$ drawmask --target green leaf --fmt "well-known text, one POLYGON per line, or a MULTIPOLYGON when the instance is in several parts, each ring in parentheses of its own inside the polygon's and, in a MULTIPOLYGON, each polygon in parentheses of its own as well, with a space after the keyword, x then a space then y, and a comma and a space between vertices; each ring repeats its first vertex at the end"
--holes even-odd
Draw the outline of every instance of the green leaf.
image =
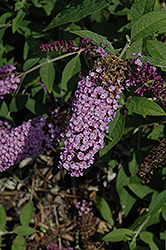
POLYGON ((113 226, 114 224, 114 222, 111 211, 107 203, 104 198, 97 196, 94 199, 94 201, 103 218, 109 223, 113 226))
POLYGON ((126 53, 126 58, 131 58, 131 53, 137 53, 135 54, 140 53, 142 53, 143 39, 141 38, 136 40, 135 40, 127 50, 126 53))
POLYGON ((41 115, 46 112, 46 108, 45 105, 42 104, 36 101, 38 100, 31 98, 28 96, 27 103, 26 101, 25 107, 33 113, 33 114, 37 115, 41 115))
POLYGON ((23 226, 25 226, 29 224, 31 219, 32 219, 34 211, 34 206, 32 201, 29 202, 22 208, 20 216, 20 221, 23 226))
POLYGON ((132 6, 131 11, 131 19, 132 23, 134 23, 144 15, 148 13, 148 12, 152 12, 154 8, 155 2, 155 0, 135 0, 132 6))
POLYGON ((30 58, 32 59, 28 59, 27 62, 26 60, 23 66, 23 70, 26 71, 33 67, 40 59, 41 58, 30 58))
POLYGON ((9 109, 11 112, 16 112, 24 108, 27 101, 28 97, 27 95, 21 95, 17 96, 13 97, 13 98, 10 104, 9 109))
POLYGON ((2 117, 6 117, 8 113, 8 107, 5 101, 3 99, 2 104, 0 108, 0 116, 2 117))
POLYGON ((105 7, 112 1, 109 0, 71 0, 69 4, 65 6, 61 12, 56 16, 46 28, 45 30, 47 30, 69 22, 76 22, 78 21, 84 17, 105 7))
POLYGON ((159 105, 152 101, 147 99, 148 98, 142 97, 133 97, 129 99, 128 99, 126 103, 126 108, 131 111, 137 114, 139 114, 143 116, 144 117, 148 116, 146 115, 153 116, 165 116, 166 114, 162 108, 159 105))
POLYGON ((159 41, 147 40, 147 47, 148 51, 153 58, 157 58, 161 59, 166 60, 166 44, 159 41))
POLYGON ((75 78, 78 79, 78 75, 81 69, 81 64, 79 55, 77 55, 68 62, 65 67, 62 74, 62 78, 61 82, 60 87, 61 88, 63 92, 61 93, 66 94, 67 92, 67 98, 65 98, 65 100, 66 102, 75 87, 76 81, 74 81, 73 77, 77 77, 75 78), (70 79, 70 83, 69 81, 70 79))
POLYGON ((106 52, 110 53, 115 54, 115 51, 111 43, 104 37, 98 34, 88 30, 78 30, 74 31, 69 31, 72 33, 82 37, 85 38, 93 39, 92 42, 95 45, 99 47, 100 45, 99 41, 101 40, 103 45, 108 44, 108 48, 105 49, 106 52))
POLYGON ((148 139, 155 140, 160 140, 160 139, 165 137, 164 132, 165 126, 161 124, 155 128, 147 137, 148 139))
POLYGON ((18 227, 14 228, 13 233, 24 236, 26 236, 30 235, 34 233, 34 231, 31 227, 27 226, 16 226, 18 227))
POLYGON ((165 221, 166 221, 166 203, 164 203, 162 210, 162 216, 165 221))
POLYGON ((134 235, 136 233, 131 230, 123 228, 119 229, 117 229, 109 233, 105 236, 102 239, 102 240, 110 242, 117 242, 125 240, 127 240, 131 239, 134 235))
POLYGON ((121 167, 118 172, 117 181, 116 186, 119 197, 120 198, 120 202, 122 209, 125 214, 125 216, 127 216, 134 204, 137 200, 136 198, 132 196, 130 190, 127 189, 127 187, 129 184, 129 177, 127 171, 127 169, 123 167, 121 167))
POLYGON ((155 33, 159 30, 165 27, 166 25, 166 12, 164 11, 154 11, 156 12, 151 12, 144 15, 132 26, 131 33, 131 38, 134 39, 146 37, 150 35, 151 34, 155 33))
MULTIPOLYGON (((45 58, 47 57, 46 53, 43 53, 40 49, 41 44, 42 44, 40 40, 32 37, 33 36, 27 36, 26 39, 27 45, 25 42, 26 46, 27 51, 28 50, 30 47, 30 51, 31 49, 35 54, 37 57, 41 57, 41 58, 45 57, 45 58), (29 46, 29 48, 27 47, 29 46)), ((24 53, 26 54, 25 50, 24 53)), ((25 54, 24 56, 26 57, 25 54)), ((34 55, 33 56, 34 58, 34 55)))
POLYGON ((6 224, 6 212, 3 206, 0 204, 0 230, 4 228, 6 224))
POLYGON ((15 239, 13 242, 11 250, 19 250, 17 249, 22 250, 26 250, 26 242, 23 236, 20 236, 16 238, 15 239))
POLYGON ((153 66, 157 66, 165 69, 166 67, 166 60, 161 59, 157 58, 153 58, 149 56, 144 56, 144 60, 146 60, 150 62, 153 66))
POLYGON ((140 198, 142 199, 149 194, 154 192, 155 190, 152 189, 148 186, 144 186, 140 184, 136 183, 132 183, 128 185, 129 189, 136 195, 140 198))
POLYGON ((151 215, 157 212, 163 205, 166 200, 166 190, 162 191, 161 193, 157 194, 153 194, 151 204, 150 202, 149 211, 149 215, 151 215))
POLYGON ((52 63, 48 63, 44 65, 40 68, 40 75, 42 79, 42 81, 45 85, 49 93, 51 93, 53 87, 55 76, 55 69, 52 63))
POLYGON ((132 5, 132 0, 119 0, 123 5, 130 9, 132 5))
POLYGON ((26 14, 23 10, 19 10, 17 13, 16 17, 12 20, 12 30, 13 34, 16 32, 20 25, 22 21, 26 14))
POLYGON ((140 235, 139 234, 141 240, 148 244, 151 250, 159 250, 158 246, 155 244, 154 239, 154 235, 152 233, 148 232, 141 232, 140 235))
POLYGON ((118 110, 115 117, 113 121, 109 123, 109 131, 108 135, 106 134, 105 142, 105 146, 99 151, 99 156, 101 157, 107 153, 121 138, 123 133, 123 131, 125 124, 125 118, 123 114, 122 115, 120 110, 118 110), (111 139, 106 139, 109 138, 111 139))

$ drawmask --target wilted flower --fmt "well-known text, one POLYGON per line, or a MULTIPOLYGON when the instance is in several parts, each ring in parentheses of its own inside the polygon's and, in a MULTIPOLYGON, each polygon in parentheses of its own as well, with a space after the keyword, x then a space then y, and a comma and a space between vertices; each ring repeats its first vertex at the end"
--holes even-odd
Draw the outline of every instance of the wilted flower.
POLYGON ((164 138, 160 143, 158 147, 154 147, 152 151, 151 150, 150 155, 147 156, 144 161, 139 167, 139 169, 137 172, 137 173, 142 179, 142 181, 141 181, 143 184, 148 183, 151 177, 154 173, 157 168, 159 168, 161 169, 166 166, 166 139, 164 138))

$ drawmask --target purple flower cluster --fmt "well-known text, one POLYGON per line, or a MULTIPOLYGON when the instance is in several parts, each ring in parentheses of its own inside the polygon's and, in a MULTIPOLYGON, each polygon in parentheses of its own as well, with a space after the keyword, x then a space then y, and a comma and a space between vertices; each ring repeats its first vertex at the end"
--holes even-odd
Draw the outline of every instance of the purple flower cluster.
POLYGON ((102 72, 103 70, 101 66, 96 69, 96 72, 92 72, 85 78, 78 82, 78 88, 75 94, 75 98, 73 102, 72 109, 73 112, 71 117, 66 135, 65 145, 61 153, 60 157, 59 168, 63 167, 69 172, 72 177, 78 177, 83 175, 83 171, 91 166, 94 162, 94 156, 104 145, 104 138, 105 136, 104 131, 108 132, 109 127, 107 126, 109 122, 113 121, 116 114, 117 107, 118 105, 116 100, 120 98, 120 94, 123 88, 123 87, 116 88, 115 85, 117 83, 110 84, 108 90, 104 89, 106 82, 102 81, 102 77, 98 75, 98 71, 102 72), (99 86, 99 81, 100 83, 103 86, 99 86))
POLYGON ((107 43, 104 47, 103 49, 102 45, 102 41, 101 40, 99 41, 100 45, 99 47, 95 46, 93 47, 91 46, 92 40, 93 39, 85 38, 79 42, 78 46, 75 46, 73 40, 65 41, 62 40, 61 42, 57 41, 51 42, 53 43, 43 44, 40 47, 40 48, 42 52, 47 52, 45 53, 52 52, 57 52, 61 51, 62 53, 71 52, 71 53, 77 51, 81 49, 85 49, 81 52, 85 55, 93 50, 93 55, 99 54, 103 57, 105 57, 107 54, 104 49, 108 47, 107 43))
POLYGON ((1 68, 0 69, 0 99, 3 99, 4 97, 4 95, 9 94, 16 91, 20 82, 20 78, 18 77, 16 71, 15 73, 16 67, 12 65, 5 65, 1 68))
POLYGON ((11 129, 11 125, 6 121, 4 121, 0 120, 0 138, 2 138, 5 134, 10 133, 11 129))
POLYGON ((5 170, 11 166, 18 163, 25 158, 40 154, 44 151, 50 148, 53 140, 56 140, 56 135, 55 131, 58 129, 51 123, 47 122, 47 118, 45 117, 37 117, 39 118, 30 119, 29 121, 22 125, 15 128, 13 128, 8 132, 3 134, 3 137, 0 137, 0 172, 4 171, 5 170), (47 131, 46 129, 47 126, 47 131))
POLYGON ((76 202, 78 203, 74 206, 78 209, 78 213, 81 218, 83 214, 88 214, 90 211, 92 216, 94 214, 91 212, 93 203, 91 201, 89 202, 85 200, 81 200, 83 201, 76 202))
POLYGON ((49 243, 51 244, 47 246, 47 250, 74 250, 74 248, 73 247, 63 248, 65 247, 61 247, 58 245, 53 243, 49 243))
POLYGON ((142 56, 139 52, 138 54, 132 53, 132 59, 128 76, 128 80, 126 80, 125 85, 127 88, 132 86, 136 86, 137 88, 134 92, 140 94, 140 96, 143 96, 145 91, 150 90, 152 91, 153 95, 153 99, 156 98, 156 101, 162 103, 165 107, 166 95, 166 86, 164 86, 164 82, 162 78, 158 75, 156 71, 156 67, 152 66, 151 63, 146 60, 146 63, 142 63, 140 59, 138 58, 142 58, 142 56))

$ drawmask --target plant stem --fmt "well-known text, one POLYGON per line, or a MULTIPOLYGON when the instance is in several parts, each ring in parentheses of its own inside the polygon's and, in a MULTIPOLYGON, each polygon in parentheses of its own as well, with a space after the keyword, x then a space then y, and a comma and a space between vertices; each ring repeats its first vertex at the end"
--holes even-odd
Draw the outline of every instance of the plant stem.
POLYGON ((80 54, 83 50, 84 52, 84 49, 80 49, 79 51, 74 52, 63 55, 52 59, 51 60, 47 59, 48 60, 36 66, 25 72, 20 74, 20 75, 17 76, 20 77, 24 76, 33 71, 39 68, 48 63, 51 63, 59 60, 65 58, 74 54, 80 54))
POLYGON ((9 27, 12 25, 9 23, 7 24, 0 24, 0 28, 9 27))
POLYGON ((119 54, 119 58, 120 60, 128 48, 130 46, 131 42, 128 42, 123 49, 120 55, 119 54))
POLYGON ((151 216, 149 215, 144 222, 143 222, 138 230, 132 240, 132 242, 135 242, 136 239, 142 229, 146 223, 147 223, 151 216))
POLYGON ((128 48, 136 39, 135 39, 128 41, 128 42, 123 49, 119 56, 119 58, 120 60, 128 48))

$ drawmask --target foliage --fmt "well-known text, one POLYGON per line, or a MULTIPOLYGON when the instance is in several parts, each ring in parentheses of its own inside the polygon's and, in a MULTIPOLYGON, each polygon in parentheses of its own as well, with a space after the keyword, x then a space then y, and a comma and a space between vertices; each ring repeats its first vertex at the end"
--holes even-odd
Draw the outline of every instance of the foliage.
MULTIPOLYGON (((137 0, 133 1, 127 0, 98 0, 66 1, 54 0, 40 1, 36 0, 16 1, 10 3, 2 2, 3 7, 0 11, 0 67, 6 64, 15 65, 21 81, 16 92, 6 95, 0 102, 0 120, 9 122, 14 128, 25 123, 30 119, 40 116, 49 117, 50 106, 57 104, 66 109, 72 104, 73 94, 81 75, 87 76, 93 68, 94 62, 98 57, 92 53, 82 54, 78 43, 83 39, 92 39, 93 46, 108 45, 104 50, 112 55, 117 55, 130 65, 131 53, 139 53, 143 55, 142 62, 148 61, 157 67, 157 71, 165 83, 166 77, 166 47, 165 43, 166 25, 166 14, 157 0, 137 0), (72 41, 77 49, 73 54, 68 51, 64 55, 61 51, 45 53, 41 51, 40 46, 57 40, 72 41), (48 102, 53 97, 53 105, 48 102)), ((121 208, 113 213, 114 208, 102 197, 96 196, 94 201, 101 215, 112 227, 109 233, 103 237, 103 241, 116 242, 125 249, 164 249, 166 224, 166 177, 165 168, 156 168, 152 177, 145 185, 141 185, 141 180, 136 174, 140 165, 149 154, 153 147, 159 145, 160 138, 165 138, 166 132, 165 123, 166 109, 163 103, 158 103, 148 89, 143 97, 135 92, 135 85, 122 92, 119 102, 119 107, 114 120, 109 123, 109 132, 105 134, 105 143, 95 158, 94 169, 98 167, 111 169, 117 176, 115 180, 117 193, 120 201, 121 208), (115 148, 120 151, 121 159, 116 158, 117 165, 111 168, 112 153, 115 148), (119 225, 114 216, 121 211, 122 221, 119 225)), ((0 239, 9 233, 14 233, 18 235, 13 242, 12 250, 18 249, 22 250, 27 248, 24 236, 30 235, 35 231, 28 225, 33 215, 33 203, 29 202, 23 208, 20 215, 21 225, 14 228, 12 232, 6 232, 6 214, 4 208, 0 204, 0 239)), ((146 175, 148 168, 141 174, 146 175)), ((128 74, 126 69, 126 79, 128 74)))
POLYGON ((34 230, 30 227, 28 226, 33 216, 34 209, 32 200, 30 201, 22 208, 20 216, 20 221, 21 225, 14 228, 12 232, 7 232, 9 231, 5 230, 6 222, 6 214, 5 210, 1 204, 0 207, 0 216, 1 214, 0 227, 1 231, 0 232, 0 236, 3 236, 7 234, 16 234, 18 235, 13 242, 11 249, 14 250, 18 249, 23 250, 27 249, 26 248, 26 242, 23 236, 25 236, 30 235, 34 233, 34 230))

